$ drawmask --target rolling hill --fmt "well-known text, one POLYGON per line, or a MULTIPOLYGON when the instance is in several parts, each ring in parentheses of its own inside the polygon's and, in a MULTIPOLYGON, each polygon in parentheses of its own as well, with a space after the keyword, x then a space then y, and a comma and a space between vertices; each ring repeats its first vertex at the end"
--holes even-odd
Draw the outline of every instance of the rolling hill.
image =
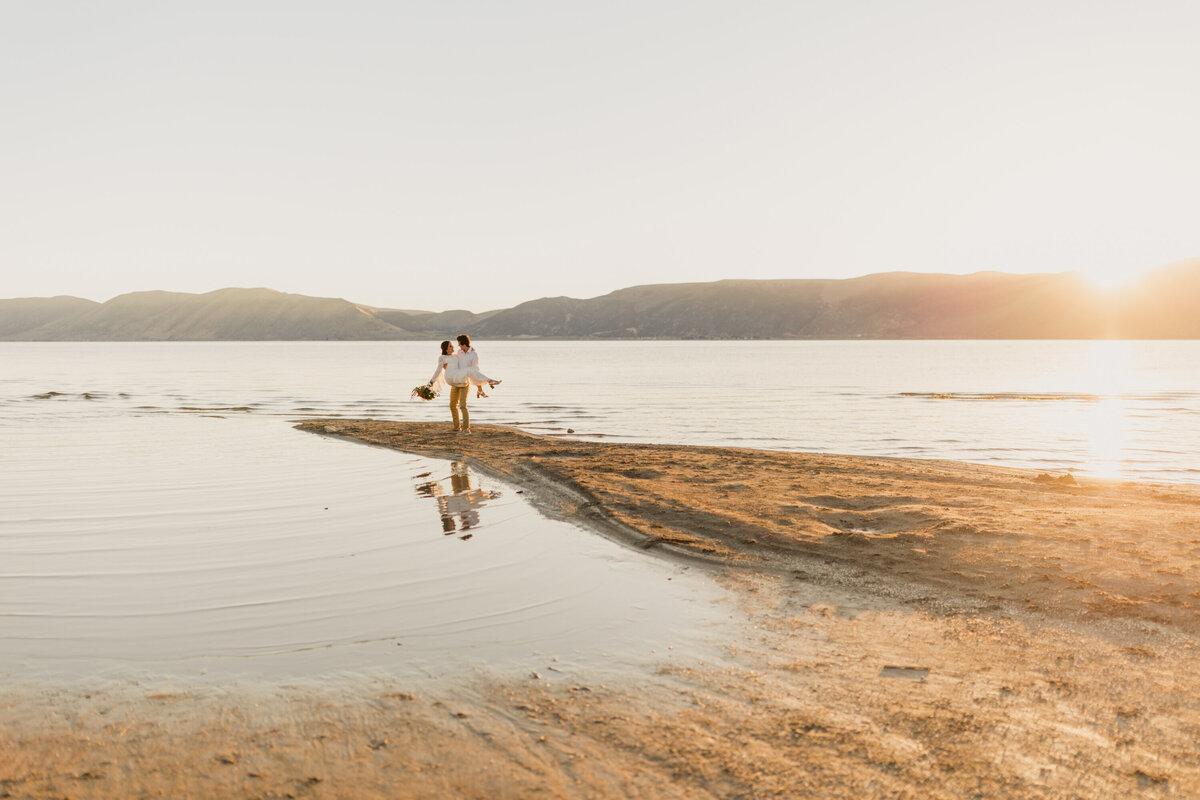
POLYGON ((7 307, 0 305, 0 329, 6 339, 68 341, 277 340, 337 339, 344 340, 404 339, 403 332, 373 315, 373 311, 340 299, 319 298, 283 293, 268 289, 242 289, 230 288, 203 294, 192 294, 155 291, 124 294, 101 304, 92 304, 71 315, 62 314, 40 325, 20 331, 9 331, 7 307))
POLYGON ((78 318, 100 305, 93 301, 67 296, 59 296, 48 298, 20 298, 0 300, 0 340, 22 338, 23 334, 49 326, 60 321, 78 318))
POLYGON ((335 298, 317 298, 265 289, 224 289, 204 294, 145 292, 122 295, 102 304, 70 297, 0 300, 0 339, 33 341, 284 340, 326 340, 443 339, 464 331, 481 338, 896 339, 1200 338, 1200 259, 1158 269, 1129 289, 1115 293, 1098 290, 1077 273, 1023 275, 989 272, 961 275, 886 273, 845 280, 731 280, 703 283, 636 286, 591 299, 560 297, 535 299, 510 308, 479 314, 464 310, 437 312, 375 308, 335 298))

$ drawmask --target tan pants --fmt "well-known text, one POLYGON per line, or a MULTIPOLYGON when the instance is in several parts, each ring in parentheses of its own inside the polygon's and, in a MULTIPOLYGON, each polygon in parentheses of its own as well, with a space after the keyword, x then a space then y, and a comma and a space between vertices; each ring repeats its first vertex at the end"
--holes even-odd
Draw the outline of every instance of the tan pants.
POLYGON ((470 419, 467 404, 468 395, 471 387, 467 386, 451 386, 449 400, 453 426, 455 430, 470 430, 470 419))

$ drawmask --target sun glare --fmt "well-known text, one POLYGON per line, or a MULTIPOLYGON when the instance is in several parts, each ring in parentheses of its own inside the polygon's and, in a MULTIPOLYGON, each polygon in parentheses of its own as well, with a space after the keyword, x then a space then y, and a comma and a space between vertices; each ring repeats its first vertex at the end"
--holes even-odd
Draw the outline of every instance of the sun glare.
POLYGON ((1131 287, 1141 279, 1145 271, 1141 269, 1115 267, 1099 267, 1081 270, 1084 276, 1098 288, 1108 291, 1113 291, 1131 287))
POLYGON ((1130 391, 1129 358, 1130 343, 1126 341, 1093 342, 1089 375, 1090 391, 1099 399, 1092 407, 1089 428, 1090 469, 1095 474, 1105 477, 1118 477, 1122 471, 1125 440, 1126 394, 1130 391))

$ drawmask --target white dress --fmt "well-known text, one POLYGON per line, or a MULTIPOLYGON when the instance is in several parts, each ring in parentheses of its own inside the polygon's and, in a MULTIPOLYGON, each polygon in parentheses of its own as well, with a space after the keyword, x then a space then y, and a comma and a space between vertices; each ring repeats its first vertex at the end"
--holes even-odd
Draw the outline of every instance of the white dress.
MULTIPOLYGON (((475 362, 469 365, 462 365, 460 357, 456 355, 443 355, 438 358, 438 363, 430 384, 440 391, 444 383, 452 386, 479 385, 488 384, 492 379, 482 373, 477 364, 477 356, 470 360, 475 362)), ((473 356, 475 351, 470 351, 473 356)))

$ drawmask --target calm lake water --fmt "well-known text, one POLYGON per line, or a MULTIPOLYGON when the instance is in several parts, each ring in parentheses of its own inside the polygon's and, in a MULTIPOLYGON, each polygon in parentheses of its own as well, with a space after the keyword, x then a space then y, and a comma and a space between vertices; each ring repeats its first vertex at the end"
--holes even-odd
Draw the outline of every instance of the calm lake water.
MULTIPOLYGON (((601 667, 708 652, 714 632, 730 612, 709 578, 537 515, 514 488, 471 473, 463 466, 296 432, 288 420, 321 415, 447 421, 446 403, 412 400, 409 391, 430 378, 437 343, 383 343, 0 343, 0 674, 11 679, 45 675, 252 674, 304 675, 333 670, 379 670, 391 674, 440 675, 451 662, 539 670, 601 667)), ((1200 482, 1200 342, 481 342, 481 367, 505 383, 471 405, 475 422, 517 425, 535 432, 593 438, 951 459, 1158 481, 1200 482)))
POLYGON ((660 560, 536 513, 515 488, 473 473, 467 466, 295 431, 282 419, 178 414, 98 414, 6 420, 0 470, 0 678, 17 681, 114 679, 296 679, 337 673, 434 680, 472 668, 567 674, 578 668, 611 670, 709 651, 705 634, 727 618, 720 591, 704 573, 660 560))
MULTIPOLYGON (((1099 342, 857 341, 853 342, 480 342, 481 368, 506 382, 471 408, 476 421, 518 425, 534 431, 610 439, 948 459, 1157 481, 1200 482, 1200 342, 1099 342)), ((50 425, 62 418, 209 412, 290 417, 336 415, 425 420, 449 419, 442 399, 427 403, 408 398, 411 387, 428 379, 438 354, 436 343, 288 343, 0 343, 0 412, 5 423, 50 425)))

